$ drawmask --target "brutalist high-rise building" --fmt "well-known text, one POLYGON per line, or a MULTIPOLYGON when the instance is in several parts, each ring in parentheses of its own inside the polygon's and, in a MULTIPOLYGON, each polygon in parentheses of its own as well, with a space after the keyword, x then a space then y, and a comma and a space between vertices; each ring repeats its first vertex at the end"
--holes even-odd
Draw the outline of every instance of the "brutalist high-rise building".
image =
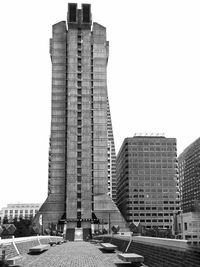
MULTIPOLYGON (((108 176, 109 160, 112 162, 112 167, 115 167, 114 161, 116 156, 111 154, 114 150, 114 144, 110 114, 107 91, 107 66, 109 50, 109 46, 106 36, 106 28, 95 22, 92 25, 91 14, 91 6, 88 4, 83 4, 80 10, 75 3, 69 3, 68 7, 67 25, 65 20, 53 25, 53 35, 50 41, 50 52, 52 63, 52 103, 51 128, 49 161, 48 197, 42 206, 34 221, 36 223, 39 217, 42 218, 43 229, 48 228, 52 223, 57 225, 57 227, 65 225, 67 238, 73 240, 77 230, 80 238, 83 231, 83 237, 87 236, 90 232, 92 223, 98 222, 107 228, 113 225, 119 225, 122 231, 126 229, 126 224, 114 203, 108 195, 108 182, 110 176, 108 176)), ((115 171, 113 170, 113 178, 115 178, 115 171)))
POLYGON ((125 139, 117 156, 117 204, 120 210, 128 222, 140 222, 143 227, 150 228, 154 227, 165 228, 171 228, 172 224, 171 218, 173 215, 174 211, 179 210, 178 176, 178 169, 176 149, 176 138, 166 138, 161 135, 135 135, 134 137, 125 139))

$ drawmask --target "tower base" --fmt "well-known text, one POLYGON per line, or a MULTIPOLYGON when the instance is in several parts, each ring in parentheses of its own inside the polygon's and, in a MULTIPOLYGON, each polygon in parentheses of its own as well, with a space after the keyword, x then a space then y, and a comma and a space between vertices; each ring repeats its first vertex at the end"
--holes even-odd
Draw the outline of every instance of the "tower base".
POLYGON ((47 199, 41 207, 39 211, 36 215, 33 221, 33 226, 37 229, 39 234, 49 234, 46 232, 50 231, 50 235, 55 232, 57 233, 64 234, 65 238, 70 241, 76 241, 87 240, 91 238, 91 234, 100 233, 111 233, 112 226, 119 226, 121 232, 130 232, 128 225, 118 209, 116 205, 108 195, 104 194, 100 194, 95 196, 94 197, 94 211, 90 221, 84 221, 84 219, 79 220, 75 219, 66 218, 64 207, 53 202, 49 195, 47 199), (59 210, 55 209, 59 206, 59 210), (97 219, 92 218, 93 216, 97 219), (60 209, 63 208, 63 210, 60 209))

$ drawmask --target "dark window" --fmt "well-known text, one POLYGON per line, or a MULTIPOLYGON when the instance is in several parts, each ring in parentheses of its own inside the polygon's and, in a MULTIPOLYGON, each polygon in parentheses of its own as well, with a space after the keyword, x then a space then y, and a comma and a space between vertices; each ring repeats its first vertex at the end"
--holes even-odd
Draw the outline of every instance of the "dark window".
POLYGON ((81 174, 81 168, 77 168, 77 174, 81 174))
POLYGON ((77 144, 77 149, 81 149, 82 148, 81 144, 77 144))
POLYGON ((77 184, 77 190, 81 190, 81 184, 77 184))
POLYGON ((78 34, 78 42, 81 42, 81 34, 82 33, 78 34))
POLYGON ((184 230, 187 230, 187 224, 188 223, 184 222, 184 230))

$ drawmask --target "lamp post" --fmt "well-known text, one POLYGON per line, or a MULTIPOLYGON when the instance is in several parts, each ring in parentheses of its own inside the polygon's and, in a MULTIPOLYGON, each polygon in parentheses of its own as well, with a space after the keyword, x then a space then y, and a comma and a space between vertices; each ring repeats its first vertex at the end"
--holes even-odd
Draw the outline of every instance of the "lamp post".
POLYGON ((103 232, 103 227, 104 219, 102 217, 102 234, 103 232))
POLYGON ((109 235, 111 232, 111 224, 110 211, 109 214, 109 235))

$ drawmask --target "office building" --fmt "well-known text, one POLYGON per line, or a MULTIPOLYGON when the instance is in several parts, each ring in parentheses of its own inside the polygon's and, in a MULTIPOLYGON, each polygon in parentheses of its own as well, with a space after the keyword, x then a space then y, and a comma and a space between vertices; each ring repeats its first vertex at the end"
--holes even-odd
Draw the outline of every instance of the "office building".
POLYGON ((176 235, 184 239, 192 240, 194 242, 199 242, 200 238, 200 138, 198 138, 182 152, 178 158, 179 179, 180 199, 181 208, 181 212, 174 216, 174 230, 176 235))
POLYGON ((200 211, 200 138, 199 138, 189 146, 182 152, 178 158, 179 177, 180 197, 181 204, 181 208, 184 213, 187 212, 200 211))
POLYGON ((157 227, 160 228, 171 228, 172 224, 171 218, 174 211, 179 210, 178 176, 176 144, 176 138, 166 138, 162 135, 142 135, 138 134, 131 138, 126 138, 124 141, 118 154, 116 163, 117 167, 117 204, 120 210, 128 222, 140 222, 141 225, 147 228, 157 227))
POLYGON ((59 229, 66 230, 67 239, 73 240, 81 236, 83 239, 91 233, 91 225, 98 221, 108 225, 120 225, 121 229, 126 229, 126 223, 108 194, 112 195, 114 191, 112 188, 115 183, 111 181, 114 177, 115 160, 114 155, 114 145, 107 90, 107 68, 109 44, 106 38, 106 28, 96 22, 92 23, 91 8, 90 4, 83 4, 80 10, 75 3, 69 3, 68 8, 67 25, 65 20, 53 25, 53 35, 50 41, 50 52, 52 63, 52 106, 51 129, 49 157, 49 165, 48 196, 35 219, 36 225, 40 215, 42 215, 43 227, 48 228, 49 223, 55 223, 59 229), (108 175, 108 166, 110 165, 110 175, 108 175), (110 183, 110 192, 108 192, 108 184, 110 183))

